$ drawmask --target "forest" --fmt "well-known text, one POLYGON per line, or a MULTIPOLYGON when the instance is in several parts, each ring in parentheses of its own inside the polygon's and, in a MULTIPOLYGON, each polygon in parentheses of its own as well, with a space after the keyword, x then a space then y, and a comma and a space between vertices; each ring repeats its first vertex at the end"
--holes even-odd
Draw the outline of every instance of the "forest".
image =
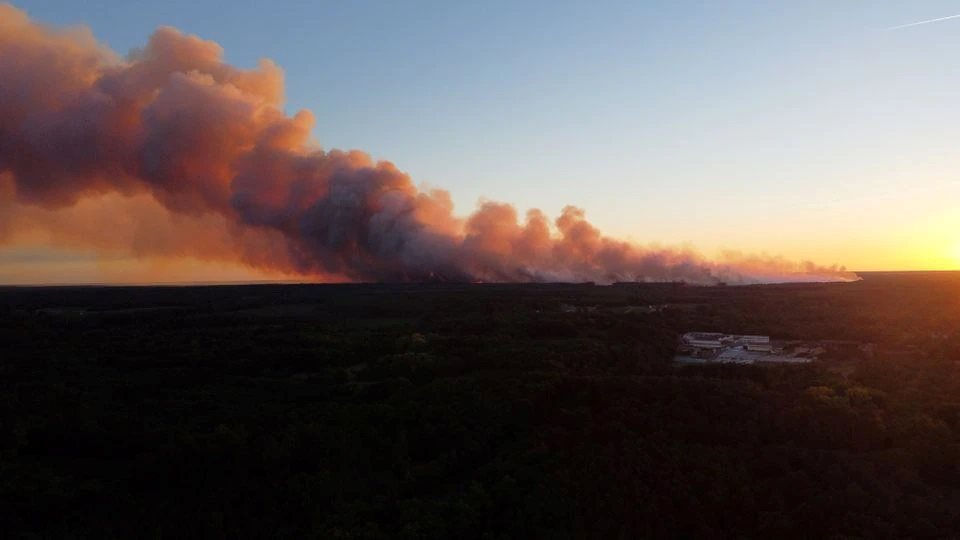
POLYGON ((960 273, 864 273, 857 282, 703 287, 680 283, 235 285, 176 287, 3 287, 0 293, 0 529, 13 538, 561 538, 944 538, 960 532, 960 273), (769 335, 779 339, 837 340, 828 355, 808 365, 677 365, 671 361, 680 334, 692 330, 769 335), (658 306, 650 310, 624 310, 630 306, 658 306))

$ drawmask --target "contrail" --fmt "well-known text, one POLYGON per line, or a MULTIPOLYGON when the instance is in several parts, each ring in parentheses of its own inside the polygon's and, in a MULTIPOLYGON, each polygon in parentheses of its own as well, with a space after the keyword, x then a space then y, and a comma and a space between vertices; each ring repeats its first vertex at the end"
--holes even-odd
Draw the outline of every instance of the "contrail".
POLYGON ((960 18, 960 14, 956 14, 958 15, 953 15, 944 17, 927 20, 906 24, 891 27, 884 29, 888 31, 900 29, 922 25, 937 22, 958 18, 960 18))

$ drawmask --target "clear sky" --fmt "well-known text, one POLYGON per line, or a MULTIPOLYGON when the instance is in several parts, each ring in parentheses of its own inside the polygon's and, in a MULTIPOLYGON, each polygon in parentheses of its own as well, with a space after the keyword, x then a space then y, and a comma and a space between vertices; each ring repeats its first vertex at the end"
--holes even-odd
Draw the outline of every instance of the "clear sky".
MULTIPOLYGON (((233 2, 94 0, 83 1, 19 0, 13 3, 38 20, 60 25, 83 23, 114 50, 125 52, 142 44, 157 25, 170 25, 222 44, 229 62, 248 67, 267 56, 286 69, 287 113, 306 107, 318 117, 314 136, 324 147, 358 148, 392 161, 420 182, 450 190, 460 215, 471 212, 481 197, 510 202, 522 209, 536 206, 555 216, 566 203, 582 206, 591 220, 607 233, 643 243, 690 244, 709 256, 722 249, 775 254, 862 269, 960 269, 960 174, 956 149, 960 136, 960 18, 895 30, 888 27, 960 13, 960 2, 916 0, 897 2, 847 0, 791 2, 745 1, 474 2, 318 1, 233 2)), ((7 257, 41 257, 20 252, 7 257)))

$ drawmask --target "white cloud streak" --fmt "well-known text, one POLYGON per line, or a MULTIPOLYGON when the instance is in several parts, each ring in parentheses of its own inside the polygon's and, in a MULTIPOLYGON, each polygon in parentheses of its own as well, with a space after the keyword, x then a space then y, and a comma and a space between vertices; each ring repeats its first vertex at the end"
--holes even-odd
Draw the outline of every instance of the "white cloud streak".
POLYGON ((895 26, 884 29, 888 31, 907 28, 922 25, 958 18, 960 18, 960 14, 956 14, 958 15, 954 15, 916 22, 912 23, 895 26))

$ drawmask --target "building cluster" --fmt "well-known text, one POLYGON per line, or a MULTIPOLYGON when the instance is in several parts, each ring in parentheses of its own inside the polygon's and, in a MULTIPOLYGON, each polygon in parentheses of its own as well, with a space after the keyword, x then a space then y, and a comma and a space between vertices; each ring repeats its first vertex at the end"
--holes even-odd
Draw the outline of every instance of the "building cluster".
POLYGON ((677 352, 677 361, 688 363, 735 363, 748 364, 768 362, 785 363, 804 363, 813 360, 810 356, 795 354, 784 354, 784 348, 773 343, 768 335, 742 335, 707 332, 689 332, 684 334, 677 352))

